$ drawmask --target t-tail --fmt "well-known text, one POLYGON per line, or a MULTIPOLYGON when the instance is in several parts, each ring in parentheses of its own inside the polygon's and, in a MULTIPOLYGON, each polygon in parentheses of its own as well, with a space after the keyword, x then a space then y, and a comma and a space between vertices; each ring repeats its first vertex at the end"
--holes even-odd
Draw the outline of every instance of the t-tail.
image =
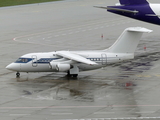
POLYGON ((104 51, 106 51, 110 53, 123 53, 134 54, 135 51, 140 40, 143 33, 149 33, 153 31, 145 28, 139 27, 131 27, 124 30, 124 31, 113 45, 109 48, 104 51))
POLYGON ((119 0, 120 3, 115 5, 116 6, 109 6, 105 7, 99 6, 94 6, 100 8, 107 9, 107 11, 113 13, 124 16, 139 20, 158 25, 160 25, 160 4, 152 4, 150 3, 146 0, 119 0))

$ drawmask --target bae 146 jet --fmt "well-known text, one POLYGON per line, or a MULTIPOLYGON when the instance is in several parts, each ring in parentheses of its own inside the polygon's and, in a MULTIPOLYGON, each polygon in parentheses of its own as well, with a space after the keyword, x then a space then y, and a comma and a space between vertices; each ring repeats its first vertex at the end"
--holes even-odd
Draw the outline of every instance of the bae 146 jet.
POLYGON ((107 11, 113 13, 124 16, 139 20, 144 21, 150 23, 157 24, 155 25, 160 25, 160 4, 154 4, 150 3, 146 0, 119 0, 120 3, 116 4, 116 6, 106 6, 108 7, 94 6, 100 8, 107 9, 107 11))
POLYGON ((134 53, 141 37, 143 32, 151 32, 153 31, 145 28, 137 27, 131 27, 124 30, 124 31, 113 45, 107 49, 103 50, 85 51, 60 51, 41 53, 32 53, 21 56, 18 60, 8 65, 6 68, 13 71, 17 72, 16 75, 18 77, 20 76, 20 72, 66 72, 68 76, 70 76, 77 77, 79 72, 97 69, 104 67, 111 63, 120 62, 126 60, 135 58, 134 57, 134 53))

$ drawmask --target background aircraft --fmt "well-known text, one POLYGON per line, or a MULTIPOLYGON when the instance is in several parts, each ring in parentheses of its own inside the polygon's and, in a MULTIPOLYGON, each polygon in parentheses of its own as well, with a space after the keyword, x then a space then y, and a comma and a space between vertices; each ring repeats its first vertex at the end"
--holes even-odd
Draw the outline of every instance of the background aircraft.
POLYGON ((111 6, 103 7, 95 6, 95 7, 107 9, 108 12, 110 12, 121 15, 135 19, 151 23, 158 25, 160 25, 160 4, 152 4, 148 2, 145 0, 119 0, 120 3, 115 6, 111 6))
POLYGON ((114 44, 109 48, 104 50, 84 51, 61 51, 42 53, 32 53, 21 56, 16 62, 9 64, 6 68, 13 71, 14 71, 18 72, 16 73, 17 77, 21 76, 19 72, 64 72, 68 73, 68 77, 69 76, 77 77, 79 72, 82 71, 92 70, 107 66, 107 64, 116 62, 120 62, 124 60, 133 59, 134 57, 134 53, 141 37, 143 32, 151 32, 151 30, 145 28, 137 27, 132 27, 124 30, 124 31, 114 44))

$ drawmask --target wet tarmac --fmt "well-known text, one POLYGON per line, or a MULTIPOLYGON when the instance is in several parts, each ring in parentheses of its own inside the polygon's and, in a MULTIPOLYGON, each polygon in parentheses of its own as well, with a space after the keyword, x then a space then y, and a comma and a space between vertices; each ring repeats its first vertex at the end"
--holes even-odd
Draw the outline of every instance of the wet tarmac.
MULTIPOLYGON (((95 0, 67 0, 67 1, 39 4, 21 6, 1 8, 0 10, 1 26, 0 33, 1 37, 0 52, 1 59, 0 66, 0 118, 3 120, 143 120, 160 120, 160 65, 160 43, 159 26, 157 26, 108 13, 104 10, 98 9, 91 6, 100 5, 104 6, 109 5, 113 5, 118 2, 115 0, 103 0, 99 1, 95 0), (119 63, 111 64, 104 68, 97 70, 79 73, 78 78, 68 78, 65 73, 21 73, 21 78, 16 78, 15 72, 9 71, 5 69, 5 66, 14 61, 20 56, 27 53, 36 52, 42 52, 60 50, 87 50, 104 49, 112 45, 125 28, 130 27, 131 26, 142 26, 153 30, 153 33, 148 34, 144 34, 136 51, 135 55, 135 59, 126 61, 119 63), (103 33, 103 39, 100 37, 103 33)), ((159 2, 158 0, 154 2, 159 2)))

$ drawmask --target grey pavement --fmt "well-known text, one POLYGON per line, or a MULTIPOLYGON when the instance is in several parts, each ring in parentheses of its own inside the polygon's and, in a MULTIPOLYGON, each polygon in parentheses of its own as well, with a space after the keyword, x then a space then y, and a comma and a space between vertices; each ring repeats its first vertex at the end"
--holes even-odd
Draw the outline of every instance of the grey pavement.
MULTIPOLYGON (((102 6, 113 5, 119 1, 116 0, 67 0, 65 1, 40 4, 26 5, 10 7, 5 7, 0 9, 0 57, 1 55, 0 64, 0 119, 5 120, 123 120, 130 120, 135 119, 139 120, 143 119, 156 120, 160 119, 160 68, 160 35, 159 33, 160 27, 158 26, 146 23, 120 16, 109 13, 102 9, 95 8, 92 6, 97 5, 102 6), (136 51, 136 59, 110 65, 102 69, 80 73, 77 79, 73 78, 69 78, 63 73, 21 73, 21 78, 16 78, 15 72, 9 71, 5 69, 5 66, 19 58, 21 55, 34 52, 47 52, 61 50, 95 50, 108 48, 109 46, 113 44, 125 28, 130 27, 136 27, 139 26, 154 30, 149 34, 144 34, 136 51), (147 50, 144 50, 144 46, 146 46, 147 50), (103 33, 103 39, 100 37, 103 33)), ((150 0, 150 2, 160 2, 157 0, 150 0)))

